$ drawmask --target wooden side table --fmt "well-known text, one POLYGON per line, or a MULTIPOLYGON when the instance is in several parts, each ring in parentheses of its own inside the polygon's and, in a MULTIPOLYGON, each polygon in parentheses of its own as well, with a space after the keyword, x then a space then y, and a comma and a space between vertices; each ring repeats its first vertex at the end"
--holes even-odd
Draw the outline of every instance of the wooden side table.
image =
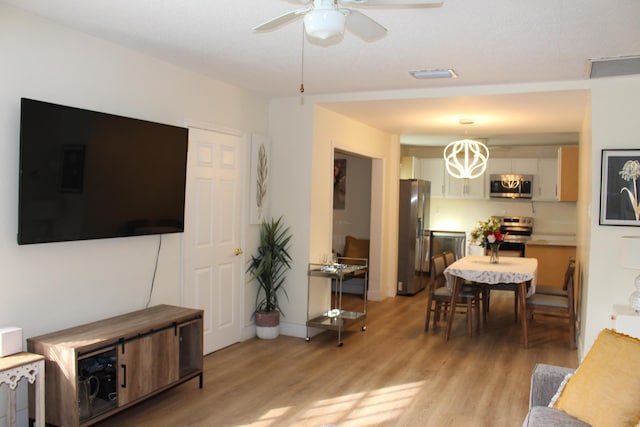
POLYGON ((35 385, 35 397, 36 395, 35 407, 36 417, 34 426, 39 427, 45 427, 45 395, 44 356, 27 352, 23 352, 3 357, 0 357, 0 384, 5 383, 9 385, 8 402, 8 426, 15 427, 16 423, 16 410, 15 406, 16 402, 15 391, 19 381, 24 377, 30 383, 35 385))

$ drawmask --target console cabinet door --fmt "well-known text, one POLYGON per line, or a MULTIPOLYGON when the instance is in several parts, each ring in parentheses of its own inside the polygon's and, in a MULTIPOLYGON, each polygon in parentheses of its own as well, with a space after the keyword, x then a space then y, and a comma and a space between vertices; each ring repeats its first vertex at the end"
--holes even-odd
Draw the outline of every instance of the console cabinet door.
POLYGON ((118 358, 119 372, 118 381, 119 385, 118 392, 118 406, 125 405, 171 384, 179 379, 179 338, 175 328, 170 328, 118 345, 118 358))

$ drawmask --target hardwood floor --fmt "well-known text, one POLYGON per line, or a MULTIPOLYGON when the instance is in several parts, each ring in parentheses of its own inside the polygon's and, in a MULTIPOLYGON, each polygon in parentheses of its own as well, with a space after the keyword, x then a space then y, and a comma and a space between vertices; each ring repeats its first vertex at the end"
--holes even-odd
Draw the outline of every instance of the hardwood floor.
POLYGON ((196 379, 159 395, 98 424, 100 427, 157 426, 278 426, 520 426, 527 411, 530 374, 536 363, 548 363, 576 368, 578 363, 576 350, 569 350, 567 328, 533 323, 530 330, 530 348, 526 350, 520 346, 520 329, 513 319, 513 292, 492 292, 489 325, 471 338, 467 336, 464 316, 456 316, 450 342, 443 341, 445 322, 425 333, 424 326, 426 296, 424 292, 412 297, 400 297, 369 303, 366 333, 357 328, 343 334, 344 347, 337 347, 337 334, 328 330, 307 342, 303 339, 282 336, 273 341, 249 340, 205 356, 204 387, 200 390, 196 379))

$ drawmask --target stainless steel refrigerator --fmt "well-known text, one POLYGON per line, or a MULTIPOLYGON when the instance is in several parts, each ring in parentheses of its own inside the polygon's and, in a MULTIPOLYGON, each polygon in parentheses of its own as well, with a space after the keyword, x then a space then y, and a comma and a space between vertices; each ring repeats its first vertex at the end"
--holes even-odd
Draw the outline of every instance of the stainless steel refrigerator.
POLYGON ((409 179, 400 181, 400 188, 398 260, 398 276, 397 295, 413 295, 425 288, 429 277, 430 240, 429 225, 430 190, 430 181, 409 179))

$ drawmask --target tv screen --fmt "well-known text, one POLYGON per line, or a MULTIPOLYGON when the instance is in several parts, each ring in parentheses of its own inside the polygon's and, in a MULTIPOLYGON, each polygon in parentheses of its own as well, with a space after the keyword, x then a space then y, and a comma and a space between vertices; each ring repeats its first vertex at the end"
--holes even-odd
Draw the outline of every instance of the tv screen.
POLYGON ((23 98, 21 105, 18 244, 28 244, 182 232, 184 228, 184 211, 188 129, 23 98))

